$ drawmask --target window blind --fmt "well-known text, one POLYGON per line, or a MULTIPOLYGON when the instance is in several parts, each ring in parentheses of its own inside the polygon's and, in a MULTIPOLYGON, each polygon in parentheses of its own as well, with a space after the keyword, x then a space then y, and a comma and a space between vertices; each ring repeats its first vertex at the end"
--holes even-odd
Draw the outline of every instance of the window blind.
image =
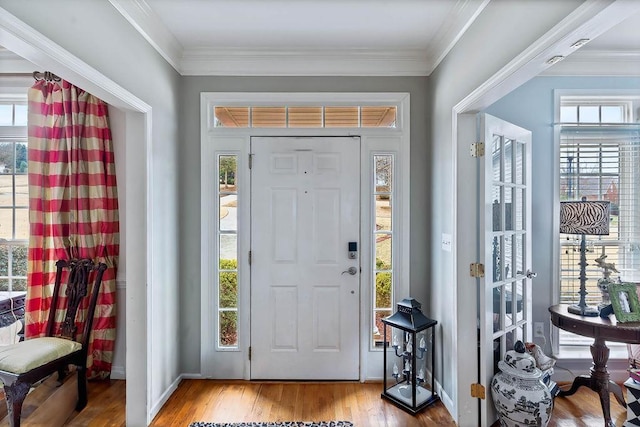
MULTIPOLYGON (((560 134, 560 200, 580 200, 583 196, 590 200, 607 200, 611 202, 610 234, 606 236, 586 236, 588 249, 587 258, 587 304, 596 306, 601 300, 601 293, 596 284, 603 275, 595 260, 604 254, 607 262, 615 264, 619 273, 613 273, 611 278, 629 282, 640 282, 640 125, 624 125, 620 126, 593 126, 563 127, 560 134)), ((561 303, 571 303, 578 302, 579 276, 579 236, 561 235, 560 271, 561 303)))

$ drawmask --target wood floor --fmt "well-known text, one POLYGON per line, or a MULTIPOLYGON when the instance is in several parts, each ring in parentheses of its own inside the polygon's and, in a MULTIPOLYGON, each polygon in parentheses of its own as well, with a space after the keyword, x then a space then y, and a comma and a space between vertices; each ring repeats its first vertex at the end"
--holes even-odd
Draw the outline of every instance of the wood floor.
MULTIPOLYGON (((274 421, 347 420, 352 421, 356 427, 373 427, 452 426, 456 425, 440 401, 414 417, 380 397, 381 383, 281 383, 237 381, 184 380, 153 421, 152 427, 188 427, 189 423, 195 421, 235 422, 248 421, 274 421)), ((66 425, 80 427, 125 427, 125 381, 102 381, 89 383, 89 404, 83 411, 72 416, 66 425)), ((576 394, 568 398, 556 398, 552 418, 548 427, 602 427, 604 423, 597 394, 582 386, 576 394)), ((613 419, 617 426, 621 427, 626 419, 626 410, 612 398, 611 409, 613 419)))

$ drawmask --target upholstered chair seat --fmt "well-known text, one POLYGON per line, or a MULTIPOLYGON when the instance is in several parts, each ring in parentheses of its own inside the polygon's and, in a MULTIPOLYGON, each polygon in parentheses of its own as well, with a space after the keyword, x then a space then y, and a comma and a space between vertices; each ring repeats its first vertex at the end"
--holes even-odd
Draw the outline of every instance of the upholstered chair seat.
POLYGON ((6 346, 0 347, 0 371, 17 374, 22 374, 61 358, 65 358, 71 354, 82 349, 82 344, 77 342, 62 338, 52 337, 43 337, 41 338, 36 338, 6 346))

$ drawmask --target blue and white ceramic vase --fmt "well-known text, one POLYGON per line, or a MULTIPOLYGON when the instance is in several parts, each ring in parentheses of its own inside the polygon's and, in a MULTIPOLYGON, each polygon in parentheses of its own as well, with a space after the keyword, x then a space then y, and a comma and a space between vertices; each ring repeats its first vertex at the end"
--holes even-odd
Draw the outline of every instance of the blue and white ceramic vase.
POLYGON ((524 345, 520 346, 516 345, 516 348, 523 349, 522 353, 515 350, 507 351, 503 361, 498 361, 498 366, 501 372, 494 375, 491 384, 492 398, 500 419, 501 427, 546 426, 550 419, 553 406, 553 400, 548 389, 541 380, 542 371, 536 367, 535 359, 524 350, 524 345))

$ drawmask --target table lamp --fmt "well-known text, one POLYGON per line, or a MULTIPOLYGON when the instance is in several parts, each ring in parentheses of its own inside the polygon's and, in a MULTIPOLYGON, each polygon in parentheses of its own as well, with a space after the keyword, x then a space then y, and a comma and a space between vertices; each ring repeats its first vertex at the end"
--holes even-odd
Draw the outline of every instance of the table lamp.
POLYGON ((586 287, 586 269, 587 265, 586 258, 586 235, 609 235, 609 221, 610 201, 587 201, 584 196, 581 201, 571 201, 561 202, 560 217, 560 233, 581 235, 580 254, 580 287, 579 294, 580 296, 579 303, 569 306, 568 311, 571 313, 586 316, 598 316, 599 312, 596 307, 587 306, 585 298, 587 294, 586 287))

